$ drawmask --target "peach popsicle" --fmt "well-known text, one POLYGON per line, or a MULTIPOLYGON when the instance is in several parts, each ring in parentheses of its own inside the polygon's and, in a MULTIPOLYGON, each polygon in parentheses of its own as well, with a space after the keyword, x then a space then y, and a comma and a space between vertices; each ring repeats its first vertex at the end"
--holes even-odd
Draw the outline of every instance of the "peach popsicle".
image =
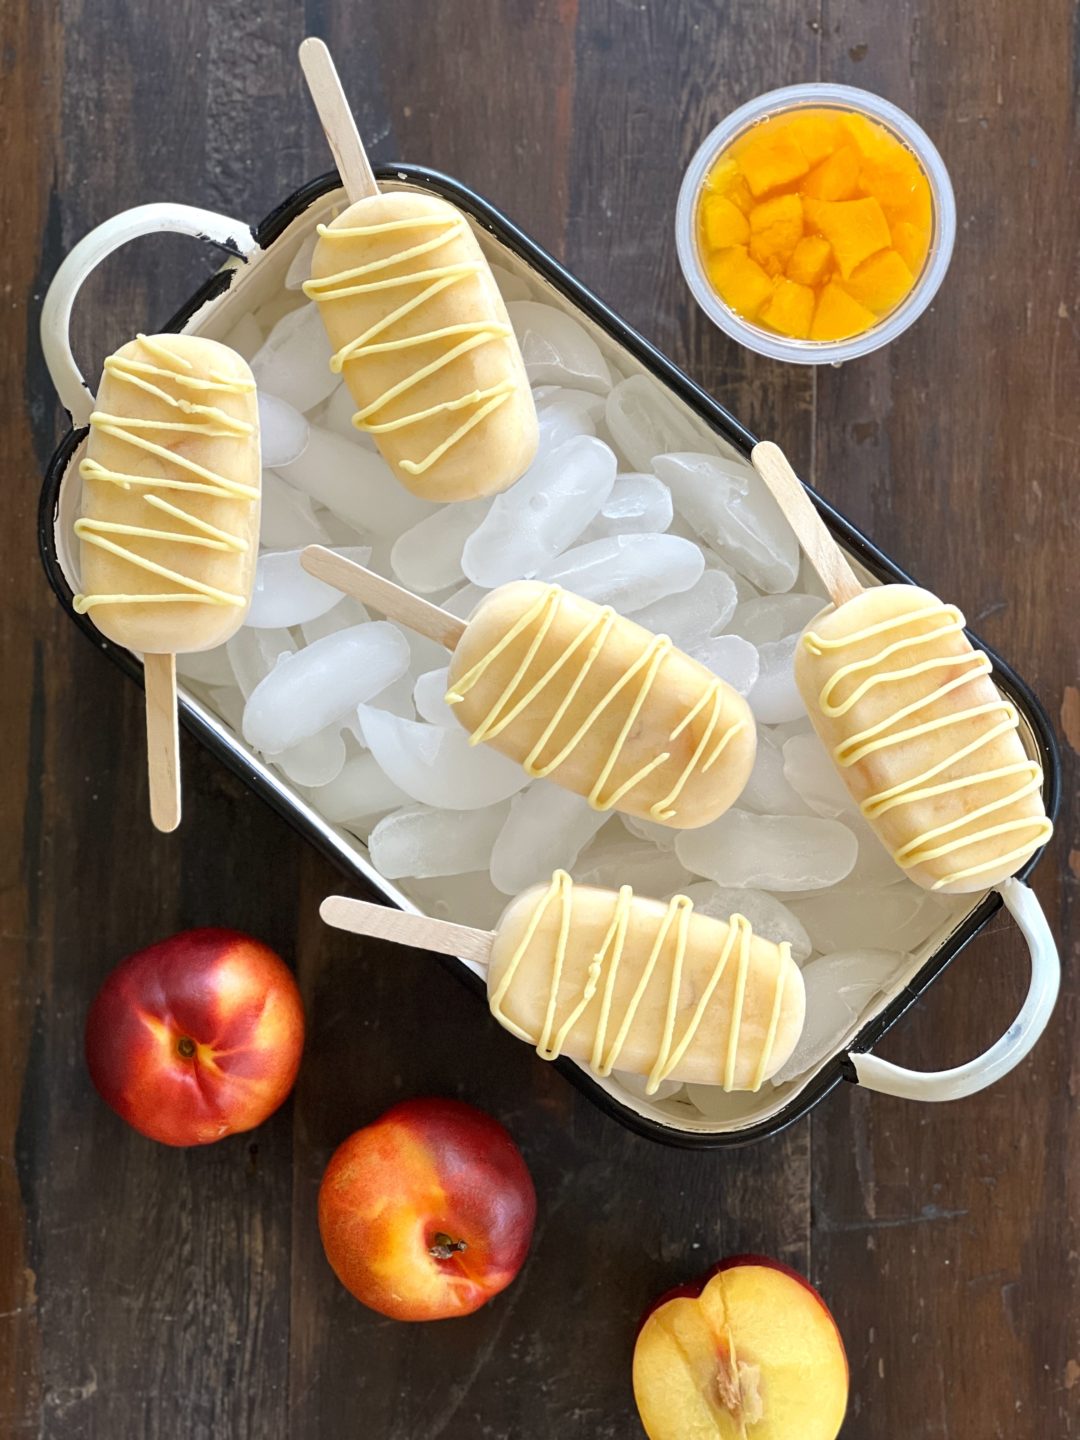
POLYGON ((199 336, 167 334, 137 337, 107 359, 80 473, 83 483, 82 512, 74 527, 80 541, 81 592, 73 602, 108 639, 144 655, 152 816, 159 829, 173 829, 179 820, 178 741, 176 726, 175 653, 207 650, 223 643, 240 626, 250 602, 257 551, 261 474, 258 415, 254 381, 247 363, 227 346, 199 336))
POLYGON ((1016 708, 999 692, 991 676, 991 661, 965 637, 963 613, 925 590, 910 585, 885 585, 863 590, 778 448, 767 442, 754 448, 753 462, 795 528, 835 603, 807 626, 796 647, 795 679, 813 724, 860 809, 899 866, 923 888, 944 893, 965 893, 990 888, 1011 876, 1048 840, 1053 829, 1042 802, 1042 767, 1024 751, 1016 708))
POLYGON ((523 360, 498 287, 466 216, 442 198, 417 192, 380 193, 325 43, 310 37, 300 47, 301 62, 351 204, 328 225, 321 225, 305 294, 317 302, 333 347, 332 369, 341 372, 359 408, 352 423, 370 433, 401 484, 420 497, 440 501, 467 500, 505 490, 525 472, 537 449, 538 423, 523 360))
POLYGON ((335 927, 452 954, 487 965, 488 1000, 494 1017, 509 1031, 534 1046, 542 1059, 570 1056, 603 1078, 615 1069, 647 1076, 646 1093, 655 1093, 663 1079, 717 1085, 729 1090, 755 1090, 781 1068, 793 1051, 804 1023, 805 997, 801 974, 786 942, 779 946, 754 935, 746 918, 735 914, 725 922, 696 913, 690 898, 676 894, 667 903, 635 896, 628 885, 616 891, 576 885, 565 871, 556 871, 549 884, 530 888, 510 903, 493 932, 481 931, 338 896, 327 897, 320 910, 325 922, 335 927))
POLYGON ((585 797, 596 810, 614 809, 676 828, 697 828, 725 812, 743 789, 754 762, 757 734, 747 702, 719 677, 677 649, 666 636, 654 634, 613 611, 546 582, 518 580, 489 592, 466 623, 322 547, 307 547, 301 563, 311 573, 452 649, 446 699, 475 744, 485 742, 519 763, 534 777, 545 777, 585 797))

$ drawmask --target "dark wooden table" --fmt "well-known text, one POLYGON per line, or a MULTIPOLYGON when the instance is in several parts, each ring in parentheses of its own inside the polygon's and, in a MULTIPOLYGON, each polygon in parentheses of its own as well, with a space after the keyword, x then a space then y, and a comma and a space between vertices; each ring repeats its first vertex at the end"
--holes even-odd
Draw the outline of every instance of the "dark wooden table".
MULTIPOLYGON (((3 454, 0 929, 0 1433, 111 1440, 409 1440, 639 1436, 628 1376, 636 1317, 652 1295, 732 1250, 770 1251, 808 1273, 830 1299, 853 1367, 849 1440, 1060 1440, 1080 1434, 1080 1144, 1076 950, 1080 842, 1077 838, 1080 297, 1076 4, 1001 0, 470 0, 171 0, 9 0, 0 7, 0 95, 3 454), (787 1134, 737 1153, 683 1154, 630 1136, 486 1018, 466 989, 424 957, 334 937, 315 918, 336 873, 207 754, 185 741, 186 823, 171 839, 152 834, 141 773, 141 698, 61 615, 39 571, 34 526, 39 475, 63 426, 36 341, 41 294, 65 252, 91 226, 128 205, 167 197, 254 219, 329 163, 294 57, 305 29, 332 42, 375 159, 423 161, 463 178, 496 202, 759 432, 776 435, 828 496, 928 585, 947 593, 1037 689, 1063 734, 1066 802, 1058 837, 1034 882, 1064 947, 1066 990, 1043 1043, 1018 1071, 978 1099, 934 1109, 844 1089, 787 1134), (820 77, 867 86, 914 112, 939 144, 955 182, 960 224, 952 269, 933 309, 893 347, 837 372, 785 368, 740 352, 699 317, 677 273, 671 218, 681 170, 704 132, 732 106, 770 87, 820 77), (469 1321, 408 1327, 368 1314, 337 1285, 321 1254, 314 1218, 318 1177, 336 1143, 395 1099, 424 1092, 455 1093, 496 1113, 520 1140, 540 1191, 536 1244, 524 1274, 502 1298, 469 1321), (92 1094, 80 1051, 85 1010, 101 978, 123 954, 177 929, 206 922, 254 930, 296 964, 309 1013, 310 1047, 294 1100, 255 1134, 187 1153, 157 1147, 127 1130, 92 1094)), ((966 953, 882 1048, 910 1065, 936 1068, 976 1053, 1009 1022, 1027 983, 1022 943, 1003 920, 966 953)), ((211 263, 191 241, 160 240, 126 252, 87 288, 77 316, 78 351, 89 369, 132 332, 164 319, 211 263)))

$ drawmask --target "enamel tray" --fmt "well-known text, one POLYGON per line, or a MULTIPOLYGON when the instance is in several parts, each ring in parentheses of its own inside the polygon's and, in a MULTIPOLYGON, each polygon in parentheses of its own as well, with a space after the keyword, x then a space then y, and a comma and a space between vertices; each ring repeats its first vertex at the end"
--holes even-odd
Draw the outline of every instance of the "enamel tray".
MULTIPOLYGON (((802 1116, 844 1080, 910 1098, 944 1100, 974 1093, 1001 1077, 1027 1054, 1047 1024, 1059 988, 1059 958, 1041 909, 1023 880, 1037 861, 1035 856, 1018 878, 993 891, 964 898, 938 933, 916 951, 909 969, 879 998, 869 1018, 809 1074, 734 1106, 731 1120, 704 1119, 687 1104, 648 1100, 613 1079, 601 1081, 570 1059, 554 1063, 603 1110, 642 1135, 666 1143, 705 1149, 743 1143, 771 1135, 802 1116), (982 1055, 949 1071, 911 1072, 872 1055, 874 1045, 1005 903, 1024 932, 1031 955, 1031 982, 1026 1000, 1010 1029, 982 1055)), ((155 204, 125 212, 97 228, 73 249, 49 289, 42 316, 43 348, 56 389, 73 422, 48 465, 40 509, 40 547, 49 582, 72 619, 128 676, 141 680, 139 657, 103 639, 86 616, 75 616, 71 601, 77 581, 77 547, 72 528, 79 506, 78 458, 94 400, 71 354, 68 322, 81 283, 104 257, 130 240, 153 233, 178 232, 211 240, 230 254, 227 262, 163 328, 224 338, 245 314, 280 289, 286 267, 306 237, 344 199, 335 172, 296 191, 256 227, 184 205, 155 204)), ((521 276, 582 322, 623 373, 646 372, 701 429, 714 432, 747 457, 757 438, 483 199, 452 179, 421 167, 388 166, 377 172, 384 188, 417 188, 443 196, 468 214, 488 257, 521 276)), ((358 885, 409 911, 419 908, 373 868, 360 841, 321 818, 287 781, 254 755, 224 721, 182 688, 181 719, 213 752, 358 885)), ((996 682, 1017 708, 1026 749, 1042 764, 1048 813, 1056 811, 1060 777, 1056 744, 1047 717, 1028 687, 989 649, 996 682)), ((866 583, 908 581, 908 577, 812 490, 808 493, 866 583)), ((483 980, 465 961, 444 960, 483 998, 483 980)), ((149 316, 130 317, 129 330, 152 328, 149 316)))

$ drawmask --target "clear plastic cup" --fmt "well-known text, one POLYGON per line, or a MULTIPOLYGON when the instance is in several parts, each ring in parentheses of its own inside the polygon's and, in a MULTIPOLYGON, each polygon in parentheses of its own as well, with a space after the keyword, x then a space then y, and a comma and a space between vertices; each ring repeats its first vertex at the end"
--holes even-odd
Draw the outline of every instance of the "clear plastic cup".
POLYGON ((775 89, 736 109, 708 135, 692 159, 681 184, 676 213, 676 237, 679 260, 685 278, 699 305, 716 325, 748 349, 773 358, 801 364, 837 364, 874 351, 902 334, 930 304, 942 281, 950 261, 956 230, 955 200, 948 174, 939 152, 921 127, 898 107, 876 95, 854 87, 816 82, 775 89), (897 307, 869 329, 845 340, 816 341, 791 338, 766 329, 739 315, 718 295, 707 277, 699 244, 697 219, 698 199, 710 169, 720 154, 753 125, 780 113, 813 107, 853 111, 881 124, 914 153, 929 183, 932 200, 932 232, 928 252, 914 286, 897 307))

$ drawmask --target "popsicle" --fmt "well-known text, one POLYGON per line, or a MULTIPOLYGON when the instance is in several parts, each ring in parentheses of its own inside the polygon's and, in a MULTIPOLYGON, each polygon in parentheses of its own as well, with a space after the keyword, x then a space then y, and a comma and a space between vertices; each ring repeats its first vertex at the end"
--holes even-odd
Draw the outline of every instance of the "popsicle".
POLYGON ((178 736, 176 726, 175 653, 209 649, 223 643, 241 624, 250 601, 257 553, 261 473, 258 418, 254 381, 245 360, 223 344, 193 335, 139 335, 107 358, 80 473, 83 484, 81 515, 73 527, 80 540, 81 591, 73 603, 110 640, 144 655, 152 817, 158 828, 170 830, 179 822, 178 736))
POLYGON ((716 818, 732 804, 747 782, 756 752, 756 729, 747 702, 725 682, 672 644, 613 611, 543 581, 517 581, 490 592, 466 623, 322 546, 304 550, 301 562, 310 573, 451 649, 447 701, 475 744, 485 742, 522 764, 530 776, 545 777, 585 797, 596 810, 614 809, 675 828, 696 828, 716 818))
POLYGON ((301 61, 352 204, 328 225, 321 225, 305 293, 317 302, 334 350, 331 367, 343 375, 358 407, 353 424, 370 433, 399 481, 416 495, 439 501, 467 500, 506 489, 524 473, 538 448, 538 422, 523 360, 498 287, 465 214, 441 198, 417 192, 380 193, 342 93, 333 62, 323 41, 308 39, 301 45, 301 61))
POLYGON ((646 1091, 652 1095, 664 1079, 722 1086, 727 1090, 756 1090, 788 1061, 801 1032, 805 1013, 804 983, 786 942, 778 945, 754 935, 747 919, 737 914, 724 921, 697 914, 689 897, 675 894, 667 903, 636 896, 628 885, 616 891, 576 885, 565 871, 556 871, 550 883, 528 889, 509 904, 494 932, 481 931, 338 896, 328 897, 321 906, 322 919, 334 927, 455 955, 485 965, 491 1013, 509 1032, 535 1046, 542 1059, 570 1056, 602 1078, 617 1070, 647 1076, 646 1091))
POLYGON ((965 893, 990 888, 1011 876, 1049 839, 1053 828, 1043 806, 1041 765, 1026 752, 1020 736, 1018 712, 993 683, 991 660, 966 639, 962 612, 917 586, 885 585, 864 590, 779 449, 766 441, 755 448, 752 461, 791 522, 832 597, 834 606, 809 623, 796 648, 795 679, 813 724, 860 809, 901 868, 923 888, 944 893, 965 893))

